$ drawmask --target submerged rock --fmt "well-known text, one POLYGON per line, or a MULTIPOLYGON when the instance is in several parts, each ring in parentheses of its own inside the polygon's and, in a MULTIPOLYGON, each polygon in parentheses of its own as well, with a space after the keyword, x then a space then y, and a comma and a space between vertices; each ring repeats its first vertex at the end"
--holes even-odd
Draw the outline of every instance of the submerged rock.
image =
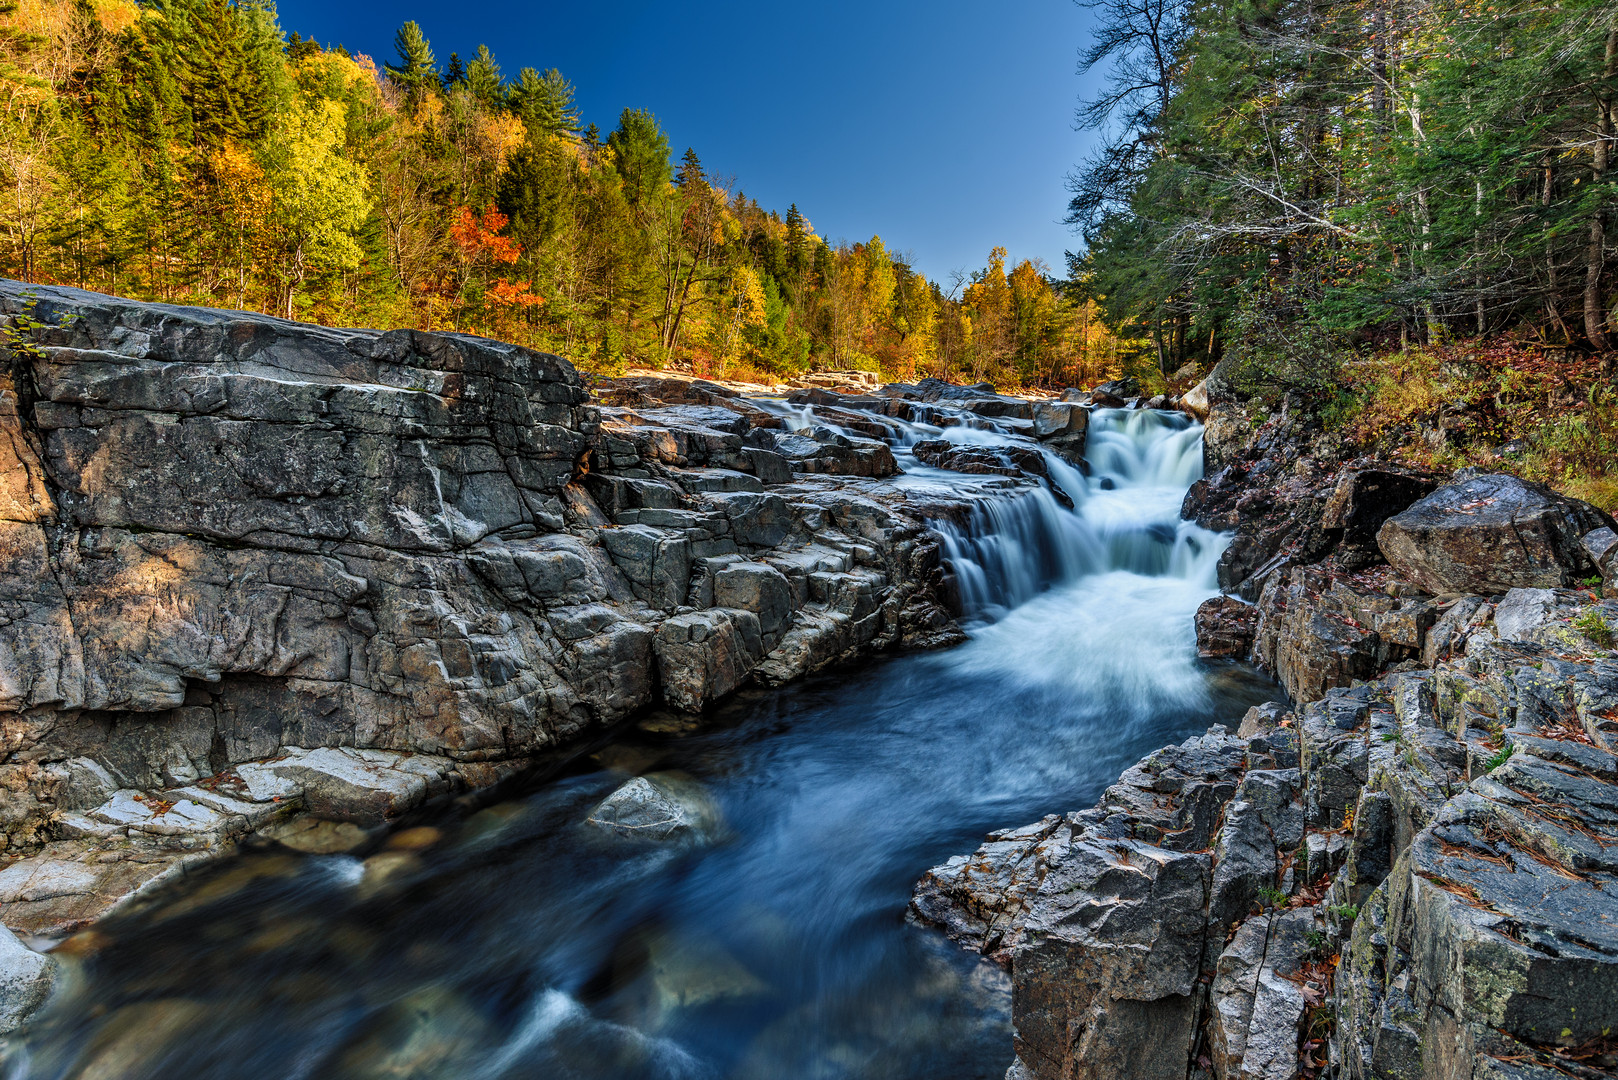
POLYGON ((622 838, 651 842, 673 841, 687 843, 706 840, 717 823, 717 812, 703 790, 693 782, 668 774, 657 774, 650 777, 637 777, 620 786, 590 812, 585 824, 622 838))

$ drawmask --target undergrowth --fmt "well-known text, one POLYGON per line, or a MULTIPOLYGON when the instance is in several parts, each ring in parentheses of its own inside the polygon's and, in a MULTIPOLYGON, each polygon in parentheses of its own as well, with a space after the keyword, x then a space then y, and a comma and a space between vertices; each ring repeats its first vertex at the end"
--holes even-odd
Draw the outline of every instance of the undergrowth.
POLYGON ((1410 348, 1343 363, 1333 385, 1316 394, 1317 410, 1326 425, 1360 444, 1418 468, 1445 472, 1470 465, 1510 472, 1611 510, 1618 509, 1618 384, 1601 373, 1599 361, 1563 350, 1547 349, 1506 336, 1410 348))

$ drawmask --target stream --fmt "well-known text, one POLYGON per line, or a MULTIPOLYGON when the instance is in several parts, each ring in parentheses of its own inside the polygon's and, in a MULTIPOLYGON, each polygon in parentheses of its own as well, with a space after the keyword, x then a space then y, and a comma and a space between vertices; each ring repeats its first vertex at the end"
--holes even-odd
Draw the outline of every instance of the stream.
MULTIPOLYGON (((1191 616, 1211 594, 1224 538, 1177 519, 1183 494, 1201 474, 1201 429, 1178 414, 1098 409, 1090 422, 1087 476, 1050 452, 1041 489, 1017 499, 983 504, 965 524, 938 526, 959 585, 970 641, 948 652, 902 655, 825 673, 780 689, 742 691, 697 723, 658 712, 521 796, 470 813, 449 807, 345 854, 249 851, 70 941, 67 985, 4 1065, 10 1080, 189 1078, 722 1078, 998 1080, 1011 1059, 1010 984, 1002 970, 904 918, 909 892, 925 869, 978 846, 986 832, 1089 806, 1122 770, 1152 749, 1227 722, 1280 692, 1246 666, 1197 660, 1191 616), (692 793, 709 809, 703 836, 684 845, 626 841, 585 822, 592 808, 630 777, 653 774, 692 793)), ((922 438, 1038 448, 1013 427, 939 408, 938 425, 885 420, 907 484, 947 486, 957 475, 923 465, 906 449, 922 438)), ((809 409, 761 401, 799 430, 823 424, 809 409)))

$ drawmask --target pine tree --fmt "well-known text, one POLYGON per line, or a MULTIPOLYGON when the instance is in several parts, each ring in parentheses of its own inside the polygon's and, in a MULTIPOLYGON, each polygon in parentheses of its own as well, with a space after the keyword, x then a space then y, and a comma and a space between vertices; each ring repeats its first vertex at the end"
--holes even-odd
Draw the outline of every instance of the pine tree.
POLYGON ((574 86, 556 69, 549 69, 542 75, 529 66, 521 70, 517 81, 510 90, 509 105, 523 121, 531 137, 558 136, 579 131, 579 115, 574 104, 574 86))
POLYGON ((398 63, 385 65, 388 78, 405 91, 407 102, 412 110, 419 106, 431 89, 439 84, 435 60, 428 41, 418 23, 413 20, 405 22, 396 33, 394 42, 398 63))
POLYGON ((467 65, 465 81, 474 98, 487 109, 497 110, 506 105, 506 92, 499 65, 486 45, 480 44, 472 61, 467 65))
POLYGON ((632 208, 643 209, 649 205, 671 181, 670 150, 668 141, 653 114, 644 110, 625 108, 620 116, 619 126, 606 140, 614 154, 617 170, 623 182, 625 195, 632 208))
POLYGON ((694 184, 705 184, 705 175, 699 159, 693 148, 688 147, 683 156, 681 164, 675 174, 675 184, 681 188, 685 188, 694 184))

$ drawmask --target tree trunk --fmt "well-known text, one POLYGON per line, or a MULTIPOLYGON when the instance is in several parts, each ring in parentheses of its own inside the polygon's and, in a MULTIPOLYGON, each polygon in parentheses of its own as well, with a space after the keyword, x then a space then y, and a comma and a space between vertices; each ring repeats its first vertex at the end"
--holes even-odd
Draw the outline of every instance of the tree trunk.
POLYGON ((1611 348, 1603 326, 1605 320, 1600 287, 1604 266, 1604 204, 1598 194, 1609 164, 1610 145, 1613 135, 1613 107, 1609 85, 1618 67, 1618 30, 1609 30, 1606 41, 1603 85, 1597 99, 1596 136, 1592 160, 1592 180, 1598 191, 1591 217, 1589 240, 1586 256, 1586 275, 1583 299, 1583 309, 1586 337, 1595 349, 1605 352, 1611 348))

